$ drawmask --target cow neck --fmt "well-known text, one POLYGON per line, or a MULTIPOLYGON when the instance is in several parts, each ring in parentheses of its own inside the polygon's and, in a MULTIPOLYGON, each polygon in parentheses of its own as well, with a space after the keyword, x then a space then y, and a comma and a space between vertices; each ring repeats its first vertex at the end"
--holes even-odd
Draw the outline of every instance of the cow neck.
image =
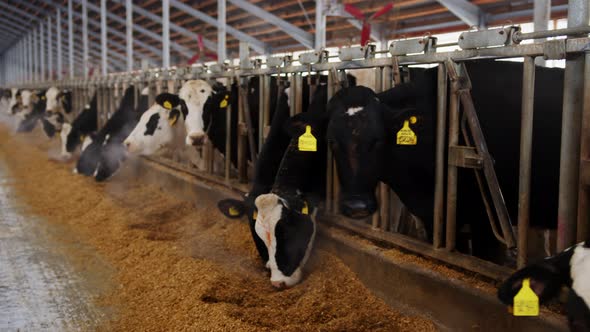
POLYGON ((291 209, 301 208, 304 204, 302 196, 303 189, 301 185, 306 182, 304 177, 309 176, 307 171, 314 153, 298 151, 298 138, 292 139, 282 159, 278 170, 275 179, 271 192, 277 195, 285 200, 291 209))

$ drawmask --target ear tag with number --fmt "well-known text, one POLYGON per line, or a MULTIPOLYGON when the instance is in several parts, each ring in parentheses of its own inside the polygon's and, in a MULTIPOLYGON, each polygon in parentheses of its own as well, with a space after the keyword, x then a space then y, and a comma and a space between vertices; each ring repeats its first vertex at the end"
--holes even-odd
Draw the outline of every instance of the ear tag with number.
POLYGON ((299 151, 303 151, 316 152, 317 150, 317 142, 316 138, 312 135, 311 130, 311 126, 307 125, 305 131, 305 133, 300 136, 298 140, 298 147, 299 151))
POLYGON ((234 216, 234 217, 239 215, 241 213, 236 208, 232 206, 232 207, 229 208, 229 212, 230 216, 234 216))
POLYGON ((169 101, 165 101, 163 104, 163 107, 168 110, 171 110, 172 109, 172 105, 169 101))
POLYGON ((304 205, 301 210, 301 213, 305 215, 308 215, 309 214, 309 210, 307 202, 304 201, 304 205))
POLYGON ((412 120, 416 121, 414 116, 409 120, 405 120, 403 126, 397 133, 397 139, 396 141, 397 145, 416 145, 417 143, 417 137, 416 135, 409 126, 409 122, 412 120))
POLYGON ((514 296, 514 305, 513 312, 514 316, 539 316, 539 298, 535 293, 530 287, 530 278, 523 279, 521 290, 514 296))
POLYGON ((224 99, 220 102, 220 108, 226 108, 228 104, 228 97, 230 96, 226 95, 225 95, 224 99))

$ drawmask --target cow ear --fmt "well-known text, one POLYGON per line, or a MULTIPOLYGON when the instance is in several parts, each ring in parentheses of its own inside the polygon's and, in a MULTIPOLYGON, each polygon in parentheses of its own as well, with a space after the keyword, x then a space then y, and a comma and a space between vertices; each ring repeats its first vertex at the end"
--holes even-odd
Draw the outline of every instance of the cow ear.
POLYGON ((174 126, 176 123, 178 119, 178 118, 181 114, 181 112, 177 108, 170 110, 168 117, 168 121, 171 126, 174 126))
POLYGON ((298 137, 305 133, 307 126, 310 126, 313 134, 318 138, 318 134, 322 132, 321 128, 325 128, 328 118, 327 112, 316 113, 305 112, 296 115, 287 120, 284 126, 284 131, 291 137, 298 137))
POLYGON ((239 218, 245 213, 246 209, 244 204, 242 201, 233 199, 224 199, 217 203, 218 208, 226 217, 234 219, 235 218, 239 218))
POLYGON ((540 302, 547 300, 557 295, 560 290, 562 282, 560 273, 555 266, 546 262, 544 262, 526 267, 516 272, 505 281, 501 285, 498 289, 498 298, 505 304, 512 305, 515 295, 521 290, 524 279, 529 279, 530 287, 539 298, 540 302))
POLYGON ((162 93, 157 96, 155 100, 157 104, 168 110, 172 110, 172 109, 177 107, 180 103, 180 99, 178 95, 167 93, 162 93))

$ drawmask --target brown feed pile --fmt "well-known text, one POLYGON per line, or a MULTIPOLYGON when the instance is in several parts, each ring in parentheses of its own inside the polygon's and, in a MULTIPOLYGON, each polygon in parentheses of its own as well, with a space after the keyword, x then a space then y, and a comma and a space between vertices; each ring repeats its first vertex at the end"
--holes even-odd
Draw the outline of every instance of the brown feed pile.
MULTIPOLYGON (((430 320, 397 312, 369 292, 356 277, 337 257, 320 250, 315 251, 304 280, 299 286, 283 291, 276 291, 270 284, 267 271, 262 267, 251 241, 246 222, 226 219, 217 211, 215 194, 204 192, 203 201, 188 203, 152 185, 118 179, 105 185, 95 183, 93 179, 71 174, 72 165, 50 161, 47 150, 56 150, 57 142, 49 144, 34 135, 13 136, 6 127, 0 127, 0 155, 15 181, 10 184, 31 213, 41 216, 48 222, 68 228, 68 241, 76 240, 93 248, 114 270, 113 279, 105 282, 115 285, 97 299, 97 305, 115 309, 111 322, 105 322, 103 330, 134 331, 353 331, 432 331, 436 328, 430 320)), ((77 256, 77 251, 73 250, 68 255, 77 256)))

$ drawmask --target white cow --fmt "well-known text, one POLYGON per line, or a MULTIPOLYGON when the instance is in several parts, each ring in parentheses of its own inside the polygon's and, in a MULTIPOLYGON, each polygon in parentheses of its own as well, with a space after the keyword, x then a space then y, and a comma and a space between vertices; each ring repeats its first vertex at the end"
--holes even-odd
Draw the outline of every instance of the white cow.
POLYGON ((205 142, 206 136, 203 118, 203 110, 206 102, 213 92, 212 87, 206 82, 202 80, 188 80, 182 87, 179 92, 179 97, 185 102, 188 112, 185 120, 185 124, 187 135, 185 141, 186 145, 201 145, 205 142))

